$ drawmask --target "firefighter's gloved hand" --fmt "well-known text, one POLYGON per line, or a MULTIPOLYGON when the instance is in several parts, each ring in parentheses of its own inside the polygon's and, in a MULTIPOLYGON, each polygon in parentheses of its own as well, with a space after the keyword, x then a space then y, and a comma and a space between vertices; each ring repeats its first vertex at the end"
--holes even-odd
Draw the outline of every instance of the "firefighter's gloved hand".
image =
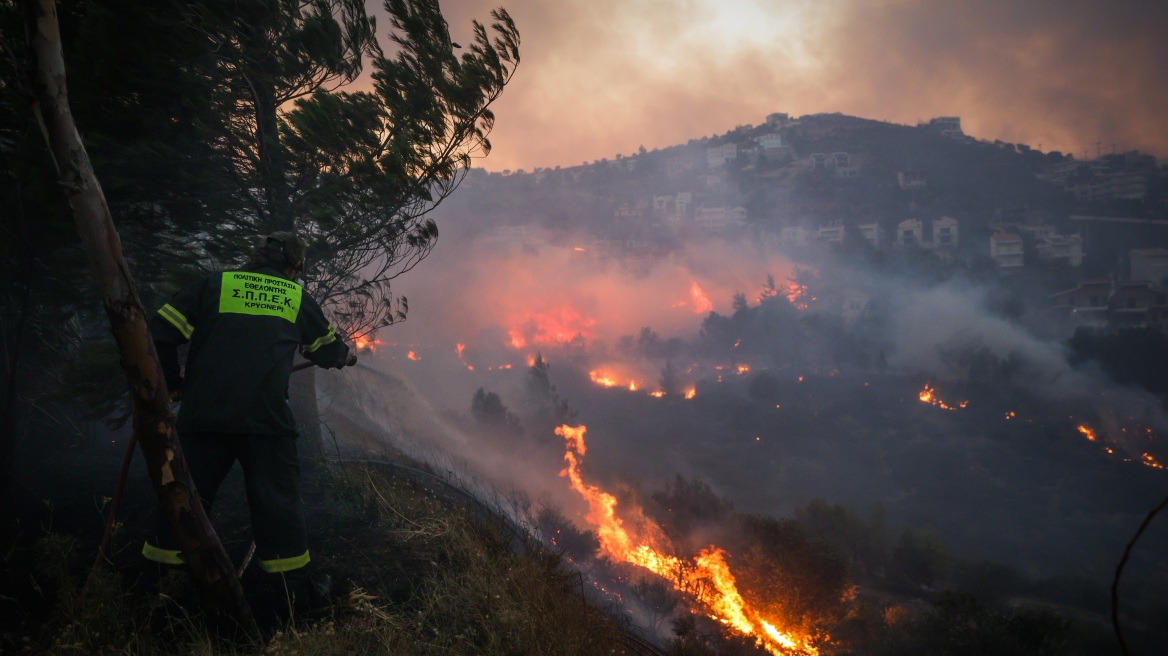
POLYGON ((356 354, 354 351, 350 351, 345 362, 345 366, 354 366, 357 362, 358 359, 356 354))

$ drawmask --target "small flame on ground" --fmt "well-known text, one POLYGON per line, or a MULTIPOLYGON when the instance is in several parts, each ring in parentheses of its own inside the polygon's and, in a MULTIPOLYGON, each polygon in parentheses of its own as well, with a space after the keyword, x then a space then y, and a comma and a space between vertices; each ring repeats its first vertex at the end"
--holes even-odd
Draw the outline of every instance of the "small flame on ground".
MULTIPOLYGON (((1162 470, 1168 470, 1168 466, 1160 462, 1150 453, 1144 452, 1138 459, 1125 457, 1124 462, 1137 462, 1151 468, 1162 470)), ((1095 443, 1101 443, 1100 436, 1096 430, 1086 424, 1080 424, 1076 426, 1077 431, 1081 434, 1089 441, 1095 443)), ((1151 440, 1153 436, 1150 428, 1146 428, 1142 431, 1138 429, 1134 432, 1142 432, 1151 440)), ((1104 450, 1110 455, 1116 455, 1116 449, 1110 446, 1104 445, 1104 450)), ((1127 433, 1127 428, 1120 428, 1121 432, 1127 433)))
POLYGON ((963 409, 967 407, 969 402, 967 400, 959 402, 957 406, 950 406, 940 399, 935 394, 935 389, 927 383, 921 391, 918 396, 921 402, 930 404, 939 408, 952 411, 959 409, 963 409))
POLYGON ((751 369, 749 365, 741 364, 737 366, 737 374, 742 375, 748 373, 751 369))
POLYGON ((1097 435, 1093 429, 1085 425, 1080 424, 1077 428, 1078 431, 1087 438, 1090 442, 1097 442, 1097 435))
POLYGON ((1152 455, 1148 453, 1144 453, 1141 458, 1141 462, 1145 465, 1153 468, 1162 470, 1166 469, 1165 465, 1158 462, 1152 455))
POLYGON ((696 397, 696 387, 690 387, 685 391, 684 395, 685 399, 692 399, 696 397))
POLYGON ((615 387, 621 384, 617 380, 604 373, 599 370, 595 370, 588 373, 592 382, 605 387, 615 387))
POLYGON ((407 354, 407 358, 412 361, 420 361, 421 359, 413 350, 409 350, 407 354))

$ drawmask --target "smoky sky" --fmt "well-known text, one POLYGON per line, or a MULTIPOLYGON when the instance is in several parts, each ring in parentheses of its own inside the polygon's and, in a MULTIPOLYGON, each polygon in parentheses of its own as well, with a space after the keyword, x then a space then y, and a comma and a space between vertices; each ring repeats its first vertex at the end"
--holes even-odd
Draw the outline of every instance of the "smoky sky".
MULTIPOLYGON (((836 112, 909 125, 940 115, 961 115, 966 133, 981 139, 1021 143, 1082 157, 1137 148, 1161 156, 1168 153, 1168 41, 1162 37, 1168 22, 1168 4, 1150 1, 1038 0, 1028 2, 893 0, 689 0, 674 2, 655 0, 508 0, 461 0, 442 3, 456 41, 469 40, 471 20, 489 22, 491 9, 502 4, 515 20, 522 36, 522 64, 497 105, 492 154, 474 165, 494 170, 564 166, 686 142, 693 138, 722 133, 738 125, 761 123, 767 114, 836 112)), ((382 14, 379 29, 389 24, 382 14)))

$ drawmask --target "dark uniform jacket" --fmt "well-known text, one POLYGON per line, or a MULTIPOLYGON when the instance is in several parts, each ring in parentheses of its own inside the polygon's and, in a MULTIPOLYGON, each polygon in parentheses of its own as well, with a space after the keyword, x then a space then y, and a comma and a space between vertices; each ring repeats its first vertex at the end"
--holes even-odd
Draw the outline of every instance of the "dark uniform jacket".
POLYGON ((154 316, 150 326, 169 389, 184 389, 177 421, 178 433, 239 433, 294 436, 298 434, 286 396, 295 352, 299 353, 321 367, 343 368, 349 350, 323 315, 321 308, 296 282, 289 280, 274 268, 262 267, 247 270, 212 273, 184 288, 154 316), (178 345, 190 341, 184 382, 179 369, 178 345))

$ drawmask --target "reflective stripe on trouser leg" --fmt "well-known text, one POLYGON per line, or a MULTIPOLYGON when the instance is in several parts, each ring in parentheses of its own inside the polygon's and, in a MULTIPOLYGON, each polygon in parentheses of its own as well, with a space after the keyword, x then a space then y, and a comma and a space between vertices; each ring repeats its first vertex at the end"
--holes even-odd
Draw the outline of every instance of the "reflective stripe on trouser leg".
POLYGON ((167 549, 156 546, 148 540, 144 542, 141 554, 147 559, 161 564, 170 565, 180 565, 185 564, 180 550, 174 549, 167 549))
POLYGON ((249 435, 243 438, 239 452, 239 459, 243 467, 257 555, 261 568, 268 573, 287 572, 305 567, 310 561, 299 487, 300 469, 295 437, 249 435))
POLYGON ((305 567, 310 561, 310 555, 307 550, 302 554, 294 557, 273 559, 269 560, 261 560, 260 565, 263 571, 272 574, 293 571, 305 567))

